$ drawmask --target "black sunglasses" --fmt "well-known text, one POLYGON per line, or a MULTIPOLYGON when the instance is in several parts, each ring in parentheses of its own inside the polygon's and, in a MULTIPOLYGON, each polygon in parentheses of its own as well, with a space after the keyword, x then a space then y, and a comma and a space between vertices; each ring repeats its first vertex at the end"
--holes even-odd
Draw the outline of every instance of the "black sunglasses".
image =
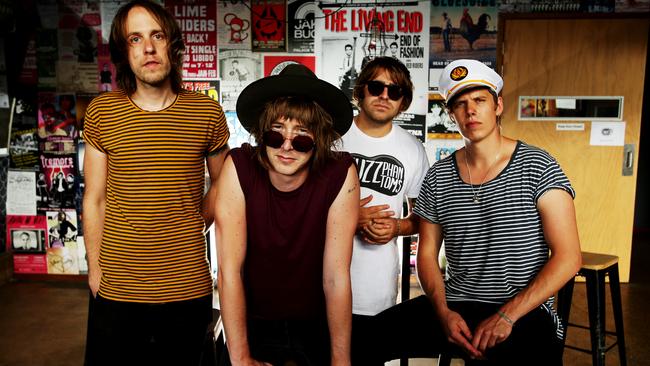
POLYGON ((380 96, 383 92, 386 87, 388 91, 388 97, 392 100, 397 101, 403 96, 402 89, 400 86, 393 84, 384 84, 382 81, 373 80, 366 83, 369 94, 373 96, 380 96))
MULTIPOLYGON (((304 153, 311 151, 314 147, 314 141, 311 137, 303 135, 297 135, 291 139, 291 144, 294 150, 304 153)), ((269 130, 263 133, 263 143, 267 146, 274 148, 280 148, 284 144, 285 138, 279 131, 269 130)))

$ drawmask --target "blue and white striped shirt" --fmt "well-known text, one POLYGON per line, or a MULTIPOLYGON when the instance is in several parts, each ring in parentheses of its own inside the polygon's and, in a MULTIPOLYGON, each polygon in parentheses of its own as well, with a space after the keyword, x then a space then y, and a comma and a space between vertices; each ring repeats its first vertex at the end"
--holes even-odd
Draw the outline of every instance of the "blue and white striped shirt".
MULTIPOLYGON (((442 225, 447 263, 446 276, 446 297, 448 301, 474 301, 497 304, 505 303, 529 284, 548 260, 549 248, 543 233, 541 219, 536 205, 539 198, 550 189, 563 189, 575 198, 575 192, 555 159, 543 150, 518 141, 514 152, 507 166, 493 179, 484 183, 480 191, 480 203, 474 202, 473 195, 480 188, 476 185, 473 192, 471 186, 460 178, 455 154, 435 163, 429 170, 424 180, 413 212, 429 222, 442 225)), ((558 325, 558 337, 562 336, 562 330, 552 309, 553 297, 541 305, 553 315, 558 325)))

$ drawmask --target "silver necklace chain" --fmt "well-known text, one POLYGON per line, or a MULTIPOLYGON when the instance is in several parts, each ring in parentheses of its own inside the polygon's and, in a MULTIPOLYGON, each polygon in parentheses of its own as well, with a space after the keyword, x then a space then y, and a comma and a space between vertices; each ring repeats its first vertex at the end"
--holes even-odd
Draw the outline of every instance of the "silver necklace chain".
POLYGON ((477 204, 480 203, 480 199, 479 195, 482 188, 488 175, 492 168, 496 163, 499 157, 501 149, 502 143, 502 137, 500 136, 499 148, 493 162, 488 168, 481 182, 477 191, 474 190, 474 187, 470 168, 468 162, 467 156, 469 153, 469 149, 465 146, 466 149, 464 157, 465 164, 468 172, 469 178, 469 183, 472 193, 472 198, 473 202, 477 204))

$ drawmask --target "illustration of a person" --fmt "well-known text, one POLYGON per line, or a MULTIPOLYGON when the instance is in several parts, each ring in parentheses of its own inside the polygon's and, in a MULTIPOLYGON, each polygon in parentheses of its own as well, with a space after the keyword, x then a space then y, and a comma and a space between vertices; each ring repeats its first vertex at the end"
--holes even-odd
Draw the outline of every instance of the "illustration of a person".
POLYGON ((77 230, 76 226, 69 221, 68 221, 66 213, 62 211, 57 213, 57 219, 56 225, 49 229, 50 235, 50 247, 61 247, 65 246, 65 240, 76 240, 77 230))
POLYGON ((66 131, 59 128, 59 124, 63 119, 60 113, 56 110, 55 106, 51 103, 47 102, 42 104, 40 108, 41 115, 41 119, 39 122, 38 134, 40 138, 45 138, 49 136, 65 136, 67 135, 66 131))
POLYGON ((104 91, 111 91, 112 89, 112 73, 110 69, 110 67, 108 63, 104 63, 100 75, 101 90, 104 91))
POLYGON ((442 13, 443 18, 442 35, 444 46, 444 51, 449 53, 452 49, 451 48, 451 39, 452 25, 451 20, 446 12, 442 13))
POLYGON ((76 133, 76 119, 75 100, 73 95, 68 94, 64 94, 59 96, 59 113, 62 118, 62 120, 57 127, 65 131, 68 137, 75 137, 76 133))
POLYGON ((37 194, 39 198, 39 205, 43 205, 50 200, 49 192, 48 192, 47 188, 47 184, 45 178, 45 174, 43 173, 39 173, 39 176, 36 182, 37 194))
POLYGON ((340 72, 339 81, 339 87, 348 74, 353 66, 352 56, 353 52, 353 46, 350 44, 346 44, 344 47, 345 54, 340 67, 339 68, 340 72))
POLYGON ((361 68, 363 70, 367 63, 374 59, 376 56, 376 45, 375 41, 370 41, 369 45, 368 46, 366 56, 362 59, 361 68))
POLYGON ((18 240, 13 243, 14 250, 29 251, 38 251, 38 245, 36 241, 31 239, 32 237, 29 232, 25 231, 20 233, 18 240))
POLYGON ((389 46, 389 47, 391 54, 390 56, 397 59, 399 58, 398 55, 398 49, 399 51, 398 45, 396 42, 392 42, 389 46))
POLYGON ((66 179, 63 172, 59 172, 52 181, 52 184, 50 190, 51 198, 52 196, 54 201, 60 205, 63 205, 64 195, 68 188, 66 179))
POLYGON ((240 64, 238 60, 233 60, 231 64, 231 70, 229 73, 230 77, 231 75, 232 80, 241 81, 245 81, 249 78, 249 74, 250 74, 247 68, 242 64, 240 64))

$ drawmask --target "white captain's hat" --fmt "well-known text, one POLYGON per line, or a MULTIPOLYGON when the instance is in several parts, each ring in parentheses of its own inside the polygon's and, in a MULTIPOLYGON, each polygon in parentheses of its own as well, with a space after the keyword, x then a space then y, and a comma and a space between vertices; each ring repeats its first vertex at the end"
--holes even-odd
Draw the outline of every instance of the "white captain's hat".
POLYGON ((439 92, 447 102, 460 92, 466 89, 481 86, 489 87, 497 96, 503 87, 503 78, 491 68, 479 61, 470 59, 460 59, 452 62, 445 67, 439 79, 439 92))

